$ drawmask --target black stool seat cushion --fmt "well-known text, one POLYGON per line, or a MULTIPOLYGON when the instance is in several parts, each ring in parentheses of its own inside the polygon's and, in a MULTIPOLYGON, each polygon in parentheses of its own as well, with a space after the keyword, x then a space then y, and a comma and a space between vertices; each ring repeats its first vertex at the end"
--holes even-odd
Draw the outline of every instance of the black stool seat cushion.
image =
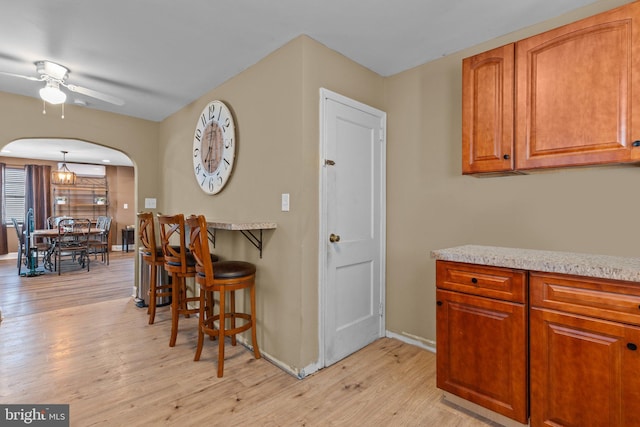
POLYGON ((255 274, 256 268, 254 264, 242 261, 218 261, 213 264, 214 276, 217 279, 231 279, 255 274))
MULTIPOLYGON (((186 260, 188 268, 189 267, 195 267, 196 265, 196 261, 192 253, 188 252, 186 255, 186 260)), ((167 264, 173 266, 179 266, 182 264, 179 262, 168 261, 167 264)), ((217 255, 211 254, 210 257, 211 257, 211 261, 215 263, 219 259, 217 255)))
MULTIPOLYGON (((163 254, 162 247, 158 246, 157 248, 156 246, 156 257, 158 258, 162 258, 163 256, 163 254)), ((146 248, 144 249, 143 250, 143 254, 147 256, 151 256, 151 254, 146 248)))

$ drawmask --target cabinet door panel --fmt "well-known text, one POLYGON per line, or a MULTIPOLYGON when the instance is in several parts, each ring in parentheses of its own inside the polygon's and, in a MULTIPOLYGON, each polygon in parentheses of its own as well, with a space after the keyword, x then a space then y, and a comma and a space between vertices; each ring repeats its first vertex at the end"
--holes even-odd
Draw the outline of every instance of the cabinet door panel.
POLYGON ((638 108, 632 108, 632 102, 640 99, 638 68, 640 64, 640 32, 638 24, 640 5, 631 4, 518 42, 516 46, 516 73, 517 77, 516 100, 516 169, 623 162, 640 158, 640 148, 631 146, 634 139, 640 139, 638 124, 638 108))
POLYGON ((637 426, 640 421, 637 414, 640 408, 638 370, 640 366, 640 350, 630 350, 626 345, 630 343, 640 346, 640 329, 618 323, 598 320, 546 310, 530 309, 530 370, 531 392, 531 426, 637 426))
POLYGON ((463 173, 509 171, 513 169, 513 161, 514 73, 514 43, 504 46, 463 60, 463 144, 462 165, 463 173))
POLYGON ((458 396, 523 423, 527 421, 527 373, 526 310, 524 305, 463 294, 437 289, 438 306, 437 311, 437 386, 458 396))

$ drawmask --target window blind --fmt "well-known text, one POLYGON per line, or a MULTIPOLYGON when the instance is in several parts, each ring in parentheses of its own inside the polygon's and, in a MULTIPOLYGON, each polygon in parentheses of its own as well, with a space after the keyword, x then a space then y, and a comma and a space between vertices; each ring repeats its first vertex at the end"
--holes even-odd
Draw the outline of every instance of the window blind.
POLYGON ((24 223, 25 211, 25 169, 5 167, 4 193, 5 197, 4 205, 5 211, 4 219, 6 224, 11 224, 11 218, 16 218, 20 223, 24 223))

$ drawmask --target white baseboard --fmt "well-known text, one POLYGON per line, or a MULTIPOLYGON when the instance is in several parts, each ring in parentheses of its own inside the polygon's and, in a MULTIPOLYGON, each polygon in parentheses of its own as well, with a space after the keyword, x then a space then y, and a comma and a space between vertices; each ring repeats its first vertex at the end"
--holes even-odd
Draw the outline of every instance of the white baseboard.
POLYGON ((427 340, 407 333, 398 334, 387 330, 385 333, 385 337, 397 339, 405 343, 419 347, 436 354, 436 346, 435 342, 431 340, 427 340))

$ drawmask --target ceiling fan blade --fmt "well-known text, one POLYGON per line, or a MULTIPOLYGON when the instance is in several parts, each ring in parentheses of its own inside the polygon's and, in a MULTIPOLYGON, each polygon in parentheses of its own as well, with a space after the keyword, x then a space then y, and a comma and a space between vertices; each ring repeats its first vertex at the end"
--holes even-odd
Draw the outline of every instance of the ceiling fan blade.
POLYGON ((33 81, 43 81, 45 80, 41 77, 35 77, 12 73, 8 72, 0 71, 0 74, 8 76, 20 78, 33 81))
POLYGON ((124 101, 122 99, 106 94, 86 88, 70 84, 66 84, 62 84, 71 91, 104 101, 112 104, 120 106, 124 105, 124 101))

